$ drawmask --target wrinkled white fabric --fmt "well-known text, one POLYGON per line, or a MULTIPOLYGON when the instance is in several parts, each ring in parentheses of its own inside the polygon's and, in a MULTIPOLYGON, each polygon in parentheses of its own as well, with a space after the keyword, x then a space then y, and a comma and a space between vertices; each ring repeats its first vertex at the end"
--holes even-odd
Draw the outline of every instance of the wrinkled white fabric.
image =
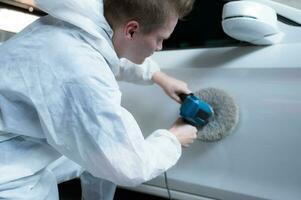
POLYGON ((116 184, 104 179, 94 177, 88 172, 83 170, 82 167, 72 161, 64 156, 62 156, 47 167, 47 171, 51 172, 56 179, 57 183, 60 183, 71 180, 75 178, 79 177, 81 182, 82 199, 87 200, 113 200, 116 188, 116 184))
POLYGON ((116 185, 113 183, 107 180, 93 177, 90 173, 86 172, 84 172, 80 177, 81 184, 82 188, 82 196, 84 200, 113 200, 114 198, 114 194, 116 189, 116 185))
POLYGON ((121 95, 115 76, 120 80, 132 81, 138 83, 150 83, 152 74, 158 69, 148 58, 143 65, 135 65, 129 61, 119 60, 112 46, 110 28, 98 10, 102 8, 101 1, 66 0, 62 1, 42 0, 37 2, 38 7, 49 12, 52 16, 46 16, 39 19, 24 30, 0 46, 0 150, 0 184, 3 189, 8 182, 31 176, 46 168, 49 164, 64 155, 96 177, 109 180, 116 184, 131 186, 139 184, 156 176, 175 164, 181 153, 181 146, 175 136, 166 130, 158 130, 145 139, 132 115, 120 105, 121 95))
POLYGON ((0 199, 3 200, 58 200, 59 198, 57 185, 56 178, 52 172, 47 170, 48 169, 44 169, 39 171, 33 175, 25 177, 0 185, 0 199))
POLYGON ((153 83, 152 79, 152 75, 156 72, 160 70, 159 66, 156 62, 149 58, 147 58, 143 64, 139 65, 135 64, 127 59, 123 58, 121 60, 120 58, 120 63, 119 74, 115 75, 116 79, 120 81, 124 81, 131 82, 144 85, 153 83))
MULTIPOLYGON (((104 179, 94 177, 89 173, 83 170, 82 167, 72 161, 64 156, 61 156, 60 158, 51 163, 48 167, 36 172, 32 175, 23 177, 0 185, 0 199, 11 200, 18 200, 22 199, 27 200, 58 200, 58 195, 57 184, 79 177, 81 181, 82 199, 87 200, 113 200, 116 187, 117 186, 113 183, 104 179)), ((21 139, 22 140, 21 136, 18 137, 5 144, 6 146, 17 141, 21 139)))

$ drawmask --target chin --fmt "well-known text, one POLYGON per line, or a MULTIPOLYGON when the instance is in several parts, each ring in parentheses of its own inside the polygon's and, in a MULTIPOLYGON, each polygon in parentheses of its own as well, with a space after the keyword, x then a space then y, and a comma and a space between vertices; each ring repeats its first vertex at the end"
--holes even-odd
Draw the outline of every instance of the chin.
POLYGON ((151 55, 145 56, 141 56, 143 55, 138 56, 132 55, 132 54, 130 55, 123 55, 122 57, 126 58, 127 59, 136 64, 143 64, 146 58, 147 58, 151 55))
POLYGON ((144 59, 137 62, 136 64, 143 64, 145 60, 145 57, 144 59))
POLYGON ((142 58, 138 58, 134 59, 132 58, 128 58, 130 61, 136 64, 140 64, 138 65, 143 64, 144 60, 145 62, 146 57, 142 58))

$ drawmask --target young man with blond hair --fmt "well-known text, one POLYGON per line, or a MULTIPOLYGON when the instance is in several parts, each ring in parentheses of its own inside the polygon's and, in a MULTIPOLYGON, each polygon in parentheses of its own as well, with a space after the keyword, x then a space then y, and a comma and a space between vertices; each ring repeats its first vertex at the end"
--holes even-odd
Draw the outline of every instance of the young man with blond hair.
POLYGON ((174 165, 181 155, 181 146, 188 146, 196 137, 196 128, 177 120, 169 129, 158 129, 145 139, 137 123, 131 114, 121 106, 121 95, 117 80, 143 84, 157 83, 171 98, 180 103, 179 93, 190 93, 186 83, 162 73, 157 64, 149 58, 156 51, 162 50, 162 42, 171 35, 179 19, 186 15, 192 8, 193 0, 103 0, 66 0, 62 1, 44 0, 35 0, 35 6, 49 14, 36 21, 0 47, 0 164, 0 199, 58 200, 57 183, 80 176, 82 185, 83 196, 85 200, 98 199, 112 199, 116 185, 134 186, 154 178, 174 165))

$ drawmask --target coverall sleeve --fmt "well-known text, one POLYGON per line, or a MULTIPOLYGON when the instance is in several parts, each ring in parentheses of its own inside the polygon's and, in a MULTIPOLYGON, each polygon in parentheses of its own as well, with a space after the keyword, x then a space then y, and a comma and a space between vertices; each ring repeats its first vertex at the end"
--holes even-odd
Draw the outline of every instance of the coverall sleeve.
POLYGON ((128 186, 134 186, 151 179, 157 176, 175 164, 181 155, 181 146, 176 137, 167 130, 157 130, 145 139, 142 134, 140 129, 132 115, 124 108, 120 104, 121 94, 118 88, 112 88, 96 78, 91 77, 79 81, 69 82, 64 85, 64 106, 61 106, 61 116, 57 116, 56 123, 56 139, 49 139, 50 143, 61 153, 74 161, 95 176, 109 180, 119 185, 128 186))
POLYGON ((120 60, 119 73, 116 77, 117 80, 122 81, 130 82, 143 85, 148 85, 153 84, 152 77, 155 72, 160 71, 159 65, 152 59, 150 58, 145 59, 144 63, 140 65, 134 63, 125 58, 121 58, 120 60))

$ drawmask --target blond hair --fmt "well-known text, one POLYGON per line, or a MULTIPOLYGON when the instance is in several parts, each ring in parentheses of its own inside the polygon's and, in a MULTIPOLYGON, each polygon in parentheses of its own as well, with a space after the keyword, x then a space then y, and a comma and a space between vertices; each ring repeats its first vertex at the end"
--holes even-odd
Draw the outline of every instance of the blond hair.
POLYGON ((187 15, 191 11, 193 6, 194 0, 104 0, 104 14, 107 20, 113 29, 118 26, 128 21, 133 20, 137 21, 140 25, 143 32, 146 33, 150 32, 164 25, 167 19, 172 16, 176 16, 180 19, 187 15))

